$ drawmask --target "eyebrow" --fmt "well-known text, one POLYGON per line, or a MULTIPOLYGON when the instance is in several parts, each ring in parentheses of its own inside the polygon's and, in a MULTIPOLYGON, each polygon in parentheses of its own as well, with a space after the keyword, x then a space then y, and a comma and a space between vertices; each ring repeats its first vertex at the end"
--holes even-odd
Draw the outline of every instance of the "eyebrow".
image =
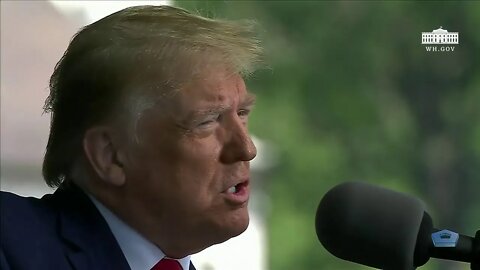
POLYGON ((254 94, 250 93, 248 93, 246 97, 240 102, 240 107, 249 107, 255 105, 256 100, 256 96, 254 94))
MULTIPOLYGON (((220 114, 230 109, 230 106, 220 105, 215 105, 208 108, 194 111, 190 114, 196 117, 203 117, 211 115, 220 114)), ((256 96, 254 94, 248 93, 246 97, 241 100, 239 106, 241 108, 250 107, 254 105, 256 100, 256 96)))

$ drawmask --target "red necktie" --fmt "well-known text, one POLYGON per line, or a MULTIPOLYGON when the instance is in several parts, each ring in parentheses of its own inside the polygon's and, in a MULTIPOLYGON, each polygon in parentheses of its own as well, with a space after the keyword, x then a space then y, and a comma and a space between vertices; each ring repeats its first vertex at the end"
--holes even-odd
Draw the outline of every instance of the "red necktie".
POLYGON ((159 261, 156 265, 151 268, 151 270, 183 270, 180 264, 177 260, 164 258, 163 259, 159 261))

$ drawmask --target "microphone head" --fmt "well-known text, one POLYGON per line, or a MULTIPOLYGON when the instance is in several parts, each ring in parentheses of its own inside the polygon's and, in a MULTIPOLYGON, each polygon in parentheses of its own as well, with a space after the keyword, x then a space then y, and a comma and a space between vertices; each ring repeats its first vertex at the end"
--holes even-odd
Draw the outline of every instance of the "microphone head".
POLYGON ((424 204, 418 199, 397 192, 360 182, 347 182, 336 186, 326 193, 318 206, 315 223, 318 239, 329 252, 342 259, 376 268, 387 270, 399 270, 414 269, 414 254, 418 235, 424 214, 424 204))

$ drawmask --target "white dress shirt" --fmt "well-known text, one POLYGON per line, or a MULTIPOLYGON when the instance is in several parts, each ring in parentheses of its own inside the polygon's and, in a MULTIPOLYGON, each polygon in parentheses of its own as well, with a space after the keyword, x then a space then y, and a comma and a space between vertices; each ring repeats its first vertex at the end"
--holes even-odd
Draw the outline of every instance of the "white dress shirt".
MULTIPOLYGON (((131 270, 149 270, 163 258, 167 256, 155 245, 151 242, 143 237, 142 235, 125 223, 92 196, 89 194, 90 198, 107 222, 123 253, 126 258, 131 270)), ((188 270, 190 265, 190 255, 181 259, 177 259, 184 270, 188 270)))

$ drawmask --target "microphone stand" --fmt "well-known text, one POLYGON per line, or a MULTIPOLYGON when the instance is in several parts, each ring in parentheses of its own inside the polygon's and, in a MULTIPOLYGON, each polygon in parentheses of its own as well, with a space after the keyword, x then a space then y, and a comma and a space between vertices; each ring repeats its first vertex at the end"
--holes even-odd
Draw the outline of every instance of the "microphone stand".
POLYGON ((473 243, 473 253, 472 251, 473 258, 471 264, 471 270, 480 270, 480 231, 479 229, 476 233, 473 243))
MULTIPOLYGON (((432 242, 427 257, 423 252, 415 255, 421 255, 417 261, 416 266, 420 266, 427 262, 428 258, 434 258, 450 260, 465 262, 471 264, 470 270, 480 270, 480 230, 478 230, 474 238, 472 237, 456 233, 458 238, 455 243, 455 247, 450 248, 446 246, 438 246, 436 247, 434 242, 432 242)), ((441 232, 437 229, 434 229, 434 231, 441 232)))

